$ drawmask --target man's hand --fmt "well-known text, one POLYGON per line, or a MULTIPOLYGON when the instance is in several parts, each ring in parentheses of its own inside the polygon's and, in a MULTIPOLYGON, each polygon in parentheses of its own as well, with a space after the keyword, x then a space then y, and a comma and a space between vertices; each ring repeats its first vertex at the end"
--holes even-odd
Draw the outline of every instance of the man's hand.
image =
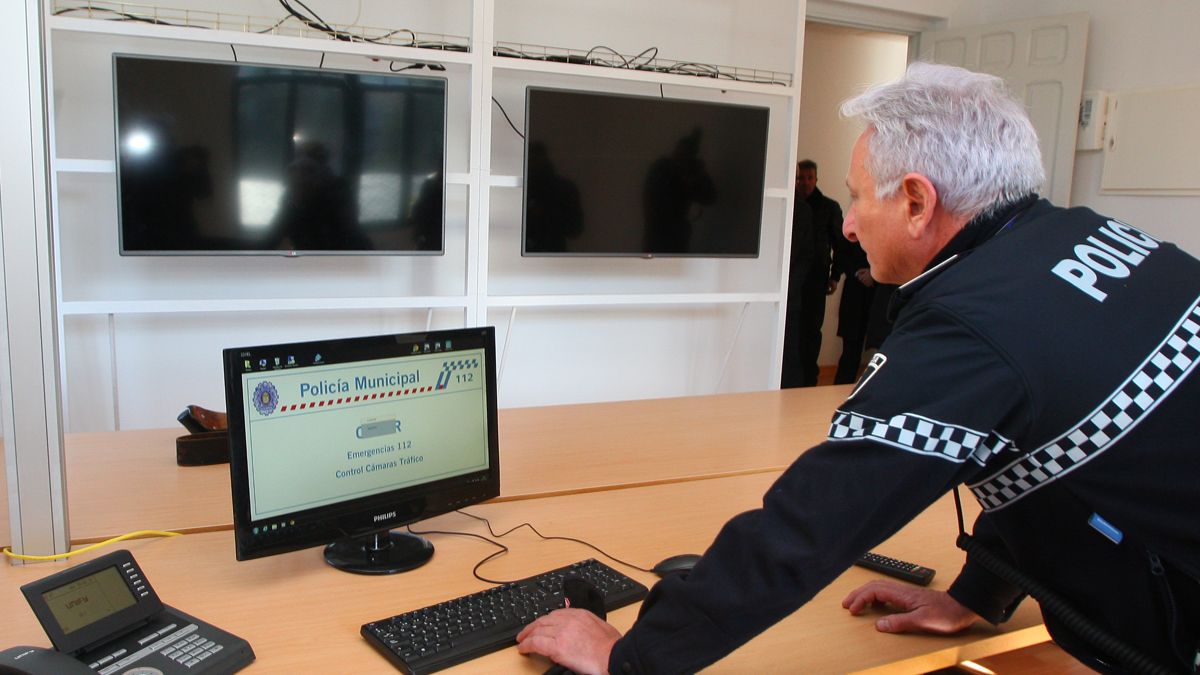
POLYGON ((556 663, 581 675, 602 675, 607 673, 608 662, 613 645, 621 636, 618 630, 584 609, 567 608, 557 610, 536 620, 527 626, 517 635, 518 649, 521 654, 536 653, 547 657, 556 663))
POLYGON ((862 268, 855 271, 855 276, 862 285, 866 287, 871 287, 876 283, 871 275, 869 268, 862 268))
POLYGON ((831 295, 835 292, 838 286, 838 279, 831 279, 827 285, 826 294, 831 295))
POLYGON ((900 611, 876 620, 876 630, 888 633, 922 632, 938 634, 953 634, 965 629, 982 618, 959 603, 945 592, 877 580, 864 585, 853 591, 843 600, 842 605, 854 615, 860 615, 874 603, 885 604, 900 611))

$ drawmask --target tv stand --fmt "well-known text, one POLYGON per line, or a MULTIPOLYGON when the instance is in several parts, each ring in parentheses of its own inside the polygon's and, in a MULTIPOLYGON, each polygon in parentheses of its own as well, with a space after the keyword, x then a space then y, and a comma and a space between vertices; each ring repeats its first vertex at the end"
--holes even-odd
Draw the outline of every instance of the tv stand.
POLYGON ((429 539, 410 533, 393 531, 339 540, 327 545, 324 552, 325 562, 340 570, 354 573, 375 575, 392 574, 408 571, 424 565, 433 556, 434 548, 429 539))

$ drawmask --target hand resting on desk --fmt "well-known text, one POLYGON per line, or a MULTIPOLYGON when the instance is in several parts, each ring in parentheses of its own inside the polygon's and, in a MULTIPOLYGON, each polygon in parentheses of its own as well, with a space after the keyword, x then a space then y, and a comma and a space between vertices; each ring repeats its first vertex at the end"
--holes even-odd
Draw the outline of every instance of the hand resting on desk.
POLYGON ((884 604, 900 611, 878 619, 875 624, 878 631, 890 633, 920 632, 938 634, 954 634, 983 619, 945 592, 879 580, 867 583, 853 591, 843 600, 842 605, 854 615, 860 615, 873 604, 884 604))
POLYGON ((621 636, 619 631, 590 612, 582 609, 567 608, 557 610, 538 619, 528 625, 517 635, 518 649, 521 654, 535 653, 542 655, 580 675, 589 675, 607 672, 609 658, 613 645, 621 636))
MULTIPOLYGON (((885 581, 877 580, 868 583, 851 592, 843 601, 843 607, 859 616, 875 603, 886 605, 900 611, 876 620, 876 630, 889 633, 921 632, 939 634, 954 634, 983 619, 945 592, 885 581)), ((538 619, 525 627, 517 637, 519 651, 523 654, 540 654, 578 674, 606 673, 611 647, 620 637, 619 631, 586 610, 568 608, 555 611, 538 619)))

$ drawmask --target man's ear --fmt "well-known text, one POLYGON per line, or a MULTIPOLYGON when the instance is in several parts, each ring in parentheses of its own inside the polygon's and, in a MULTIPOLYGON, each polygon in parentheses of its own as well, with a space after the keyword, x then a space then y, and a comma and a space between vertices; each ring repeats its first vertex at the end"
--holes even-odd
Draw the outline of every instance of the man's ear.
POLYGON ((910 236, 917 238, 924 234, 933 218, 938 202, 937 190, 927 177, 918 173, 910 172, 901 179, 900 194, 904 200, 905 218, 910 236))

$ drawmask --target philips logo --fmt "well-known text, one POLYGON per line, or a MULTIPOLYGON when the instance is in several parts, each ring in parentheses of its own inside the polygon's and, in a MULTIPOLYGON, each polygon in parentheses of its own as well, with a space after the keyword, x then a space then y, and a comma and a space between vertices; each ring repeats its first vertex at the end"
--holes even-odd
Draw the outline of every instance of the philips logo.
POLYGON ((373 522, 377 523, 381 521, 387 520, 393 518, 397 515, 396 511, 391 511, 386 513, 377 515, 373 517, 373 522))

